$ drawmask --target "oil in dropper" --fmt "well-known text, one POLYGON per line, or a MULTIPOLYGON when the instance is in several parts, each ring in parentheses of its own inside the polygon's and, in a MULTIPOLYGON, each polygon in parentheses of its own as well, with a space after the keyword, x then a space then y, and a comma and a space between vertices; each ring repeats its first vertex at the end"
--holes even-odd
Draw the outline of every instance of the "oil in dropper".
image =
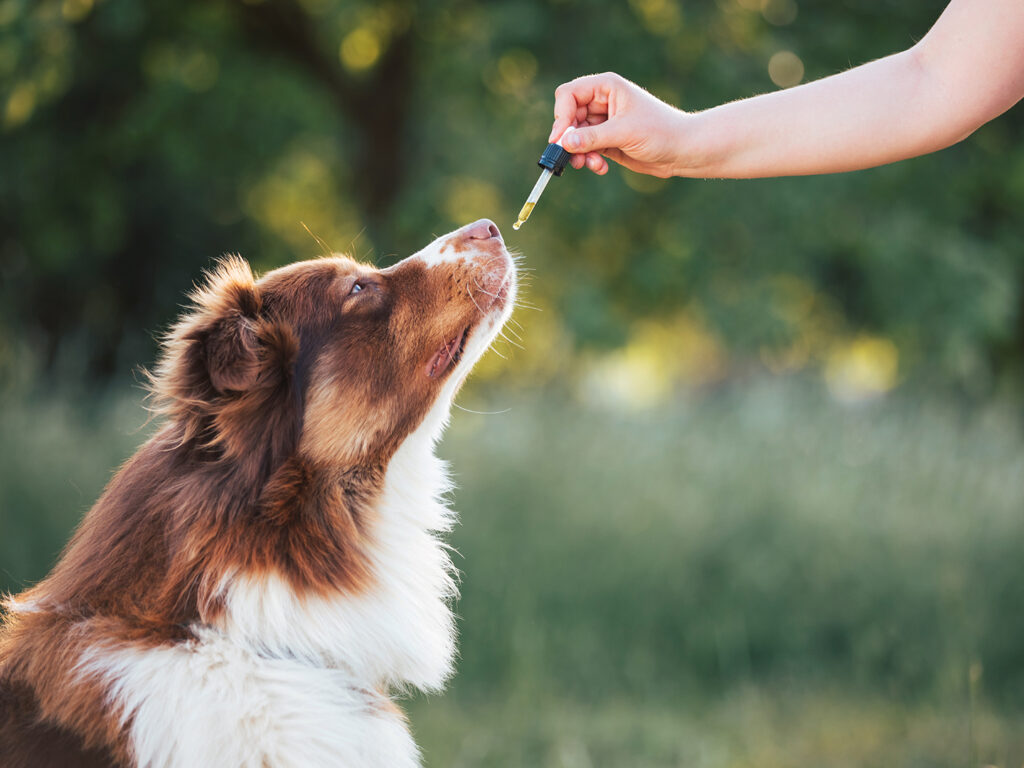
POLYGON ((527 201, 521 209, 516 222, 512 225, 514 230, 519 230, 522 225, 529 217, 536 203, 527 201))
POLYGON ((530 216, 536 204, 553 174, 560 177, 572 154, 563 148, 562 143, 567 135, 575 128, 569 126, 556 143, 549 144, 537 164, 543 169, 539 178, 529 195, 526 202, 522 208, 514 225, 513 229, 518 231, 530 216))

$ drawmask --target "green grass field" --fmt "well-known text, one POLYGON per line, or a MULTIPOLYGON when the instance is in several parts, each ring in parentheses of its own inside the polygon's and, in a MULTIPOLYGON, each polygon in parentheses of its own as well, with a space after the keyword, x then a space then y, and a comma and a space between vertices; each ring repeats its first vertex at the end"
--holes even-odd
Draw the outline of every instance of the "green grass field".
MULTIPOLYGON (((973 410, 907 394, 856 408, 837 406, 809 382, 764 381, 642 413, 615 412, 555 398, 476 391, 465 398, 468 407, 509 412, 486 416, 457 411, 440 452, 452 462, 462 523, 452 539, 463 580, 460 604, 461 659, 448 693, 406 702, 430 766, 1021 766, 1024 761, 1024 584, 1020 566, 1024 540, 1024 444, 1018 412, 993 405, 973 410)), ((115 468, 148 433, 136 394, 107 398, 7 397, 0 413, 0 569, 6 590, 43 576, 75 523, 115 468)))

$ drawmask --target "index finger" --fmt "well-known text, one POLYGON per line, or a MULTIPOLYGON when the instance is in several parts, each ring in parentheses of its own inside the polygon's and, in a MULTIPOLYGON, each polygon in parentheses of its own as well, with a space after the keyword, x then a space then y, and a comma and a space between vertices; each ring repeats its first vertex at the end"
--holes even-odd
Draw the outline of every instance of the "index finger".
POLYGON ((549 138, 549 143, 557 140, 566 130, 578 120, 578 111, 600 113, 607 113, 607 93, 610 85, 608 75, 587 75, 560 85, 555 91, 554 122, 549 138))

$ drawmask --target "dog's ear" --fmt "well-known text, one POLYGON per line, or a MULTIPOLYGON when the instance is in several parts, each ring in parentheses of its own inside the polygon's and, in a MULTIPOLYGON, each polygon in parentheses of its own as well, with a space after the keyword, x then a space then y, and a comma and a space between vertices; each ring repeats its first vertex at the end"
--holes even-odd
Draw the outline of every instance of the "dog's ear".
POLYGON ((239 256, 223 258, 190 295, 192 305, 164 339, 161 359, 154 374, 149 376, 155 409, 172 416, 203 411, 226 396, 246 392, 264 382, 271 383, 277 373, 283 375, 288 362, 294 355, 294 340, 289 330, 264 317, 260 292, 248 263, 239 256))
POLYGON ((210 388, 217 394, 247 390, 255 384, 260 372, 260 343, 257 337, 257 324, 261 308, 261 299, 250 267, 243 258, 235 256, 222 259, 202 284, 191 295, 194 308, 179 324, 175 334, 186 343, 182 362, 187 370, 187 378, 195 388, 194 394, 201 396, 210 388))
POLYGON ((229 316, 217 322, 209 331, 202 343, 205 366, 211 384, 218 393, 249 390, 256 382, 260 371, 260 343, 257 337, 255 319, 233 311, 229 316))

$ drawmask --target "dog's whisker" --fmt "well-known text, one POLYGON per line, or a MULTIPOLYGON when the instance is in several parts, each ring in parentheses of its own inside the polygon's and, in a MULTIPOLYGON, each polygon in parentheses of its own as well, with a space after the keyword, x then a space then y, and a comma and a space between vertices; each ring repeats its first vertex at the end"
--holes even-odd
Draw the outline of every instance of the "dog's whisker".
POLYGON ((354 252, 357 241, 361 238, 366 231, 366 226, 364 225, 356 235, 351 239, 349 246, 349 250, 354 252))
POLYGON ((496 298, 497 298, 499 294, 490 292, 486 290, 481 286, 479 284, 474 277, 474 282, 475 282, 480 293, 496 298))
POLYGON ((452 405, 461 410, 473 414, 487 416, 504 414, 509 412, 513 409, 511 407, 498 411, 494 411, 486 412, 469 409, 462 406, 457 403, 453 402, 452 405))
POLYGON ((468 285, 466 285, 466 290, 470 298, 474 305, 481 314, 482 315, 486 315, 486 312, 480 306, 473 295, 472 291, 468 285))
POLYGON ((529 310, 539 311, 543 311, 543 308, 536 306, 517 300, 513 303, 515 307, 529 310))
POLYGON ((522 351, 525 351, 525 347, 506 336, 503 332, 499 332, 499 336, 505 341, 522 351))
POLYGON ((306 231, 319 245, 323 251, 325 256, 329 256, 332 255, 332 251, 326 242, 319 236, 315 234, 305 222, 299 221, 300 224, 306 231))

